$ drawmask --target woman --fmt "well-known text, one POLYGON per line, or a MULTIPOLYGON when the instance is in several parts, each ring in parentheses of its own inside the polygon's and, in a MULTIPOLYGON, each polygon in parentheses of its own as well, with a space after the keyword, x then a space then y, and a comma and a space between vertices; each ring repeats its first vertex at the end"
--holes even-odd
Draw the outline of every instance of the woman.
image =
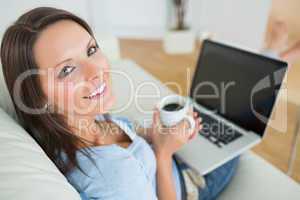
MULTIPOLYGON (((21 124, 39 144, 58 168, 85 199, 158 199, 162 200, 179 199, 186 196, 185 185, 180 176, 180 169, 173 158, 174 153, 197 134, 201 128, 201 120, 191 108, 189 114, 195 118, 196 126, 194 130, 189 131, 187 122, 183 121, 174 127, 168 128, 160 126, 159 114, 156 108, 153 117, 153 124, 151 128, 146 130, 139 129, 138 133, 145 133, 145 139, 152 143, 152 147, 141 137, 136 134, 135 129, 129 121, 125 118, 111 116, 108 112, 115 101, 115 97, 111 90, 109 65, 95 40, 91 29, 85 21, 67 11, 46 7, 39 7, 24 14, 12 25, 6 30, 1 46, 1 58, 5 80, 11 95, 18 118, 21 124)), ((234 160, 206 176, 207 188, 200 189, 200 199, 214 199, 229 181, 234 173, 238 160, 234 160)))

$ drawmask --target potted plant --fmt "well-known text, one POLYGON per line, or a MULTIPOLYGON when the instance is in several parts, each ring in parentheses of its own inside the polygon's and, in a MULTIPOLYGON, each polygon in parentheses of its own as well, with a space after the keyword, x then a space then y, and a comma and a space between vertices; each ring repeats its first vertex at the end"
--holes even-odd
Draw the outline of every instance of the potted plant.
POLYGON ((169 17, 170 17, 168 21, 170 25, 169 25, 168 29, 169 29, 165 34, 163 41, 163 46, 166 53, 172 54, 189 53, 193 52, 195 45, 195 34, 186 24, 185 20, 188 0, 168 0, 169 6, 168 5, 169 11, 169 17))

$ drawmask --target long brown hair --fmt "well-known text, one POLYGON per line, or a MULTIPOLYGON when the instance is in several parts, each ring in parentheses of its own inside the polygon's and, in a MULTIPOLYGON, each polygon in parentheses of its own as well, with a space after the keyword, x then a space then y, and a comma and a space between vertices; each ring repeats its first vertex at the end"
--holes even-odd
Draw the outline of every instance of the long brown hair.
MULTIPOLYGON (((4 77, 17 114, 18 120, 23 127, 38 143, 63 174, 67 174, 72 169, 79 166, 76 159, 76 151, 79 150, 79 146, 84 147, 85 145, 84 140, 73 134, 67 124, 65 119, 61 114, 54 112, 42 112, 38 114, 23 111, 17 104, 19 100, 14 97, 14 88, 17 78, 23 73, 30 70, 39 70, 34 58, 33 49, 36 40, 41 32, 48 26, 60 20, 71 20, 79 24, 93 36, 93 32, 89 26, 84 20, 73 14, 64 10, 48 7, 40 7, 31 10, 19 17, 16 22, 11 25, 6 31, 3 38, 1 46, 1 58, 3 69, 4 77), (60 156, 63 152, 67 159, 60 156)), ((47 101, 45 93, 43 92, 38 74, 33 74, 22 81, 19 96, 23 104, 32 109, 39 109, 43 107, 47 101)), ((86 155, 88 154, 88 148, 83 148, 86 155)))

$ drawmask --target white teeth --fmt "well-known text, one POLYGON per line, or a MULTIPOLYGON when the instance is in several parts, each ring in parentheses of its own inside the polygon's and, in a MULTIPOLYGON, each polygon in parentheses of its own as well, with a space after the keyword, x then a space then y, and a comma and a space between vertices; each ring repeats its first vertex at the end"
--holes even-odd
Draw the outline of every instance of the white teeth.
POLYGON ((106 84, 104 83, 99 86, 101 87, 99 87, 90 95, 87 97, 91 98, 97 95, 98 94, 102 94, 103 90, 104 91, 106 84))
POLYGON ((100 86, 99 91, 99 92, 101 95, 104 90, 106 85, 105 83, 104 83, 100 86))

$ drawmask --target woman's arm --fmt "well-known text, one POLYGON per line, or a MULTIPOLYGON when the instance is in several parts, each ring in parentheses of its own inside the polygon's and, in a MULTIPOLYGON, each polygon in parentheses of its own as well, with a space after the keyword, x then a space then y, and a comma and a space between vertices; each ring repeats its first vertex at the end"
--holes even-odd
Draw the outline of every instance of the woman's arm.
POLYGON ((173 178, 172 167, 172 156, 169 156, 158 153, 156 153, 157 163, 157 187, 158 199, 161 200, 176 200, 176 195, 175 186, 173 178))
POLYGON ((166 127, 161 124, 159 115, 159 111, 156 107, 153 117, 152 132, 148 135, 150 135, 152 142, 153 149, 155 153, 157 161, 157 180, 158 200, 176 200, 176 193, 174 180, 173 178, 172 157, 174 153, 190 140, 194 138, 201 129, 202 127, 200 118, 197 117, 197 113, 191 108, 188 114, 192 117, 194 117, 195 123, 195 128, 192 130, 189 129, 189 123, 185 120, 183 120, 177 124, 171 127, 166 127))
POLYGON ((136 130, 135 130, 138 135, 142 137, 150 144, 152 143, 150 135, 152 130, 152 127, 148 128, 145 128, 141 126, 136 127, 136 130))

